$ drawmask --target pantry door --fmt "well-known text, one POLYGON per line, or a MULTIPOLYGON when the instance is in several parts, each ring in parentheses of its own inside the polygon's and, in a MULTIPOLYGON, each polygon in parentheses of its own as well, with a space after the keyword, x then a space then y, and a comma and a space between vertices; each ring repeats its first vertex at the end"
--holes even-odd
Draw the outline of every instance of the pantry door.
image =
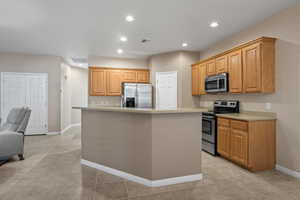
POLYGON ((31 135, 46 134, 48 131, 48 74, 44 73, 25 73, 5 72, 1 72, 1 114, 2 122, 4 123, 10 110, 15 107, 19 107, 26 106, 30 107, 32 110, 27 130, 25 134, 27 135, 31 135))
POLYGON ((176 71, 174 72, 157 72, 156 75, 156 108, 161 109, 177 109, 177 73, 176 71))

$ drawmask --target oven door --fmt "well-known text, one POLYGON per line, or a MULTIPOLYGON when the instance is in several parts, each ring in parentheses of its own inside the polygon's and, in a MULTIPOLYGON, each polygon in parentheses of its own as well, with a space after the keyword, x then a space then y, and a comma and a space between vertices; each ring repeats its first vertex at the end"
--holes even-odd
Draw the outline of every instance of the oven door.
POLYGON ((208 142, 212 143, 216 143, 215 138, 216 140, 216 129, 216 121, 214 116, 203 116, 202 119, 202 140, 208 141, 208 142))

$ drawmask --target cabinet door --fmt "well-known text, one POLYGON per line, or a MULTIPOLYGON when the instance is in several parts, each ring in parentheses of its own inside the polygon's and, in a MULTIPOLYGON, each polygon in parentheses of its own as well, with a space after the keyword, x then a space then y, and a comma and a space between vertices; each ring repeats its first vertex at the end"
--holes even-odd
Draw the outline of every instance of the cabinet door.
POLYGON ((243 79, 244 91, 249 93, 254 92, 260 92, 262 87, 262 80, 261 51, 261 44, 257 43, 244 48, 242 51, 243 51, 243 79))
POLYGON ((199 78, 199 67, 198 65, 194 65, 193 67, 192 65, 192 95, 199 95, 199 81, 200 83, 199 78))
POLYGON ((137 82, 140 83, 149 83, 150 75, 149 71, 137 71, 137 82))
POLYGON ((203 64, 199 66, 199 92, 200 96, 202 94, 206 94, 205 89, 205 80, 207 72, 206 71, 207 69, 205 64, 203 64))
POLYGON ((210 61, 209 61, 205 64, 207 64, 207 75, 209 76, 217 74, 216 73, 215 60, 214 59, 210 61))
POLYGON ((121 96, 121 88, 122 76, 122 72, 119 70, 107 70, 106 75, 106 80, 107 78, 106 85, 107 83, 106 94, 108 96, 121 96))
POLYGON ((245 131, 237 129, 231 128, 231 144, 230 159, 235 162, 241 165, 246 167, 248 162, 248 133, 245 131))
POLYGON ((218 129, 217 146, 217 152, 224 157, 229 158, 230 158, 230 127, 227 127, 222 125, 218 125, 218 129))
POLYGON ((228 70, 228 59, 227 55, 223 56, 222 56, 218 58, 216 58, 216 72, 217 74, 227 72, 228 70))
POLYGON ((90 95, 93 96, 105 96, 106 94, 106 79, 105 70, 103 69, 97 69, 91 68, 90 71, 89 91, 90 95))
POLYGON ((137 71, 131 70, 133 71, 123 71, 122 74, 122 82, 137 82, 137 71))
POLYGON ((228 62, 229 80, 229 91, 232 93, 242 93, 243 89, 243 84, 242 57, 242 51, 240 50, 233 52, 228 55, 228 62))

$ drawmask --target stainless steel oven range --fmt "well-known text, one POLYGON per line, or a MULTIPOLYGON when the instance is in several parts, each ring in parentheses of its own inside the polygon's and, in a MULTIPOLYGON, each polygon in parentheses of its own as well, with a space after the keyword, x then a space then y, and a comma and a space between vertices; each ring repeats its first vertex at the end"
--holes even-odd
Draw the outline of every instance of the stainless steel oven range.
POLYGON ((218 100, 214 102, 214 107, 212 112, 204 112, 202 116, 202 150, 203 150, 213 155, 217 155, 217 119, 216 114, 235 113, 239 113, 239 101, 233 100, 218 100))

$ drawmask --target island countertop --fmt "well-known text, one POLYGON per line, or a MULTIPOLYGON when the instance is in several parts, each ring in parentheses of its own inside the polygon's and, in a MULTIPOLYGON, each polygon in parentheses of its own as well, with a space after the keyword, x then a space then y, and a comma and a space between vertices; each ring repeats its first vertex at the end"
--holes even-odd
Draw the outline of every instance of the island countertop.
POLYGON ((94 111, 98 111, 117 112, 124 112, 133 113, 152 114, 159 114, 186 113, 199 113, 206 112, 209 110, 206 108, 187 108, 167 109, 160 109, 152 108, 154 109, 140 108, 136 108, 116 107, 99 106, 95 105, 88 105, 90 106, 82 107, 73 107, 73 109, 77 109, 94 111))

